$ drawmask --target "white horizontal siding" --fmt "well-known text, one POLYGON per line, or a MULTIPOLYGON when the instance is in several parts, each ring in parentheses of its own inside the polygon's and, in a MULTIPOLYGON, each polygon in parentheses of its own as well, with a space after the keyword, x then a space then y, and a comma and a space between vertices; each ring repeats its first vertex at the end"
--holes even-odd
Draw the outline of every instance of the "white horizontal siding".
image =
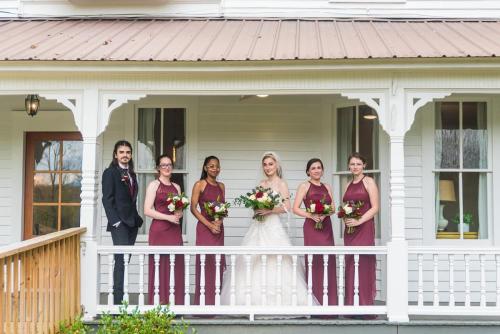
POLYGON ((13 238, 12 231, 13 222, 12 209, 13 204, 12 197, 15 188, 12 181, 12 167, 11 134, 12 123, 11 120, 10 113, 2 111, 0 111, 2 122, 0 122, 0 246, 11 243, 13 238))
POLYGON ((14 17, 18 15, 20 1, 18 0, 0 0, 0 17, 14 17))
MULTIPOLYGON (((304 169, 308 159, 315 156, 321 156, 322 152, 320 147, 321 135, 317 128, 317 122, 312 121, 321 117, 321 110, 320 105, 309 102, 303 103, 296 99, 291 103, 272 104, 270 99, 258 101, 253 104, 246 101, 236 104, 221 100, 219 104, 213 101, 206 105, 201 104, 198 122, 198 164, 201 168, 205 156, 212 155, 218 156, 221 161, 221 170, 220 179, 226 184, 227 200, 231 201, 238 196, 245 193, 255 186, 261 178, 260 160, 264 151, 274 151, 281 156, 284 175, 293 196, 299 183, 306 178, 304 169)), ((225 245, 238 245, 247 229, 250 222, 251 213, 248 209, 232 208, 230 217, 225 222, 227 226, 225 245)), ((301 231, 302 219, 292 220, 291 224, 296 227, 294 233, 298 238, 295 243, 301 244, 301 231)))
POLYGON ((438 17, 483 18, 500 17, 500 2, 495 0, 471 0, 467 1, 455 0, 323 0, 256 0, 252 1, 244 0, 181 0, 169 1, 162 5, 143 5, 131 6, 109 5, 104 4, 87 6, 75 5, 67 0, 0 0, 0 16, 9 16, 16 15, 18 11, 24 16, 59 16, 82 15, 136 15, 195 16, 258 17, 400 17, 405 18, 438 17))

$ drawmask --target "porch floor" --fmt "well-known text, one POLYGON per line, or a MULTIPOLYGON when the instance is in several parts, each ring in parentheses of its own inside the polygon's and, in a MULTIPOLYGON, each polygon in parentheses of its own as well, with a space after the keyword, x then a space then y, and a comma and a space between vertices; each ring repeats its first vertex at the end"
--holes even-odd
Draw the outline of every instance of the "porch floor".
MULTIPOLYGON (((443 334, 447 333, 460 334, 467 334, 479 332, 483 334, 498 334, 500 330, 500 314, 499 316, 480 320, 464 317, 459 320, 454 320, 449 317, 416 317, 411 319, 409 323, 389 323, 386 319, 374 320, 332 319, 327 320, 302 318, 290 319, 256 319, 252 322, 245 318, 239 318, 217 317, 209 319, 190 317, 185 317, 185 321, 195 328, 199 334, 272 334, 302 334, 306 332, 310 334, 338 333, 347 334, 396 334, 443 334)), ((92 321, 87 323, 95 328, 97 321, 92 321)))

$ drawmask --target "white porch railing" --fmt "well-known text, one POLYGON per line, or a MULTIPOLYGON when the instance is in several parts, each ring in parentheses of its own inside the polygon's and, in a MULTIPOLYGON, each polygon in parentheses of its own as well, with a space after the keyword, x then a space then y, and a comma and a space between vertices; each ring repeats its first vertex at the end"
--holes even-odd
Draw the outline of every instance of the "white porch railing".
POLYGON ((410 304, 408 310, 410 315, 460 315, 483 316, 500 316, 500 248, 467 249, 461 248, 409 247, 409 277, 417 277, 409 284, 411 288, 413 282, 413 292, 416 296, 416 302, 410 304))
MULTIPOLYGON (((125 273, 124 284, 124 299, 129 301, 129 305, 137 306, 141 312, 153 308, 158 303, 159 279, 159 255, 169 255, 170 273, 170 300, 174 302, 175 286, 174 274, 175 262, 175 255, 184 255, 185 280, 184 295, 184 305, 171 304, 170 309, 177 314, 216 315, 248 315, 251 320, 256 315, 359 315, 387 314, 387 309, 385 305, 360 306, 358 297, 359 287, 359 261, 360 255, 376 255, 385 257, 387 253, 386 247, 379 246, 373 247, 281 247, 271 248, 231 246, 217 247, 175 246, 99 246, 98 251, 98 268, 107 268, 107 303, 98 305, 96 309, 98 313, 118 313, 118 306, 113 304, 112 294, 113 290, 113 254, 124 254, 125 273), (268 256, 276 256, 278 272, 284 255, 291 257, 293 265, 293 274, 295 276, 301 261, 306 261, 305 265, 309 267, 307 294, 308 305, 297 305, 297 296, 296 281, 292 279, 292 305, 250 305, 248 297, 245 305, 235 305, 235 282, 231 279, 231 301, 229 305, 221 305, 220 301, 221 283, 220 271, 216 270, 215 305, 204 305, 204 296, 205 274, 204 257, 211 254, 215 255, 216 261, 216 268, 220 267, 222 256, 226 256, 227 270, 231 271, 234 277, 237 256, 260 256, 262 269, 261 279, 264 283, 268 256), (311 270, 313 255, 323 255, 324 268, 323 305, 313 305, 311 270), (344 305, 345 286, 344 281, 346 255, 353 255, 355 272, 354 279, 354 305, 344 305), (151 254, 155 260, 154 305, 145 305, 145 277, 147 260, 151 254), (200 284, 201 288, 200 305, 191 305, 191 292, 194 291, 193 266, 196 256, 200 254, 201 262, 200 284), (328 259, 330 255, 336 256, 337 287, 328 287, 328 259), (329 292, 335 289, 338 295, 339 305, 332 306, 327 304, 329 292), (129 292, 133 288, 138 294, 137 304, 130 303, 129 292), (129 276, 132 269, 139 277, 134 288, 130 282, 129 276), (130 262, 129 257, 136 260, 130 262)), ((251 279, 248 273, 249 261, 243 261, 247 271, 245 293, 250 295, 251 279)), ((276 291, 280 300, 280 290, 279 285, 276 291)))

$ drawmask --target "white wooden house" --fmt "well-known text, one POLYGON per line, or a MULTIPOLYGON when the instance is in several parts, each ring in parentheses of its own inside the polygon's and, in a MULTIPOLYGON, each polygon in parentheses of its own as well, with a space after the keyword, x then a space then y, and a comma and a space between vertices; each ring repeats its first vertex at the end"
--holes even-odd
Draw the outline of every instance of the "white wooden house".
MULTIPOLYGON (((301 219, 291 217, 291 230, 296 248, 268 251, 301 256, 314 251, 324 254, 374 253, 378 258, 377 305, 370 308, 342 307, 280 309, 173 306, 181 314, 219 313, 226 314, 293 313, 382 314, 392 322, 405 322, 416 315, 500 316, 500 229, 496 226, 500 216, 500 157, 497 145, 500 137, 500 1, 359 0, 269 1, 69 0, 0 0, 0 235, 0 246, 11 246, 28 238, 76 226, 87 227, 82 239, 81 274, 81 298, 88 318, 116 307, 108 305, 110 254, 124 250, 112 246, 100 200, 100 177, 111 158, 114 142, 123 138, 132 142, 142 190, 154 176, 153 157, 163 151, 176 154, 175 175, 188 195, 199 175, 204 157, 215 153, 221 160, 221 180, 225 183, 230 200, 255 185, 259 158, 264 151, 273 150, 281 155, 287 180, 293 194, 298 184, 306 178, 304 167, 310 157, 320 157, 326 163, 325 181, 332 184, 337 202, 348 179, 346 159, 351 151, 360 151, 369 158, 369 170, 380 186, 381 211, 377 219, 377 246, 361 250, 342 248, 316 250, 301 248, 301 219), (38 115, 29 118, 25 111, 25 98, 32 93, 41 97, 38 115)), ((147 247, 147 223, 134 248, 125 250, 133 254, 128 270, 130 302, 140 304, 145 289, 144 255, 158 251, 147 247)), ((248 226, 251 213, 236 207, 226 221, 226 248, 217 250, 221 254, 262 253, 237 247, 248 226)), ((185 248, 160 250, 195 255, 195 218, 189 215, 184 219, 185 248)), ((334 220, 335 245, 342 246, 342 225, 334 220)))

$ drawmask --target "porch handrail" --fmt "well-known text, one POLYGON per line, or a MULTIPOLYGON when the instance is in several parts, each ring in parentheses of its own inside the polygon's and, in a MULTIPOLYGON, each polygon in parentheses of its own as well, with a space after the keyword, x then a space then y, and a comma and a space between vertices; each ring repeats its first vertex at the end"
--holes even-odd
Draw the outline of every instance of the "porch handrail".
POLYGON ((221 254, 228 253, 236 255, 258 255, 263 254, 264 249, 266 255, 283 255, 287 254, 304 255, 333 255, 337 254, 360 255, 383 255, 387 254, 387 246, 291 246, 276 246, 272 247, 254 246, 98 246, 98 254, 119 254, 126 253, 131 255, 135 255, 147 253, 164 254, 174 254, 195 255, 221 253, 221 254))
POLYGON ((56 232, 17 243, 0 248, 0 333, 55 333, 61 321, 72 321, 80 312, 80 235, 86 232, 86 228, 80 227, 56 232))

